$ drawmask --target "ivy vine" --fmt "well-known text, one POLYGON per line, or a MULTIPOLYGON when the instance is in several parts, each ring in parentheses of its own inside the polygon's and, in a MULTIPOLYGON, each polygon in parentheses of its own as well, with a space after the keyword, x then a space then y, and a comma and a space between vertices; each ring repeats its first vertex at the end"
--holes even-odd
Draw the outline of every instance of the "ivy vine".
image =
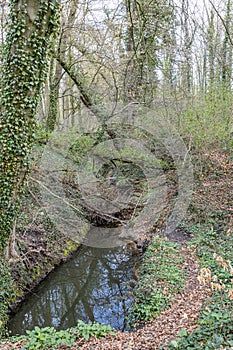
POLYGON ((51 38, 56 32, 59 26, 59 0, 38 0, 33 2, 13 0, 10 3, 10 12, 8 22, 8 28, 4 56, 4 60, 1 73, 2 77, 0 89, 1 102, 0 117, 0 145, 1 149, 0 160, 0 226, 1 230, 0 241, 0 251, 5 248, 8 238, 12 230, 14 220, 17 215, 19 208, 20 200, 24 187, 26 177, 30 167, 30 152, 34 141, 35 123, 35 117, 41 89, 46 76, 49 51, 52 42, 51 38))

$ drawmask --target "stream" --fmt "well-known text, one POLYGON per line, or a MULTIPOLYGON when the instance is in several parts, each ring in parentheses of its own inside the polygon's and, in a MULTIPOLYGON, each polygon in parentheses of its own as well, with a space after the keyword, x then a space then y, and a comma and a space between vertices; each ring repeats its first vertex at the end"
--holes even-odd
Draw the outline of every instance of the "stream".
POLYGON ((79 319, 85 322, 97 322, 110 325, 115 329, 123 331, 127 329, 126 322, 126 316, 129 312, 129 308, 133 300, 132 291, 132 287, 135 283, 134 272, 136 261, 135 257, 123 247, 113 248, 96 248, 85 246, 81 246, 71 259, 54 270, 21 305, 17 313, 10 318, 9 325, 10 335, 25 334, 26 330, 30 330, 37 326, 41 327, 52 326, 59 330, 75 326, 79 319))

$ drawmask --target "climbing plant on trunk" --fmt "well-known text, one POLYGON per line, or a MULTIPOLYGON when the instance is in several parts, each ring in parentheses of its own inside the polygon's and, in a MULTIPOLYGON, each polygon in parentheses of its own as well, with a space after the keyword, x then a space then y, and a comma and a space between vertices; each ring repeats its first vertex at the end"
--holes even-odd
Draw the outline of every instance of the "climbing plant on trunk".
POLYGON ((22 194, 25 182, 30 166, 30 154, 33 144, 33 137, 35 129, 35 117, 41 88, 45 78, 50 45, 52 41, 51 36, 55 33, 59 23, 59 0, 12 0, 10 3, 10 9, 3 65, 1 75, 0 98, 1 98, 0 121, 0 199, 0 251, 4 250, 14 225, 14 221, 18 213, 20 197, 22 194))

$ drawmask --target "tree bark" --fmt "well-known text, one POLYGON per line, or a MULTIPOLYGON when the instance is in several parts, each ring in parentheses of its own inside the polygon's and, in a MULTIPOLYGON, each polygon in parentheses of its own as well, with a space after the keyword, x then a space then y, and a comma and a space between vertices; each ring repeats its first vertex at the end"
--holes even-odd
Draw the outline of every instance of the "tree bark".
POLYGON ((48 53, 51 41, 51 36, 55 33, 58 23, 58 18, 59 0, 12 0, 10 3, 10 12, 8 22, 8 28, 5 53, 2 71, 1 89, 0 132, 0 146, 1 150, 0 159, 0 193, 1 197, 0 208, 0 251, 4 251, 9 237, 13 229, 13 225, 18 213, 20 201, 20 197, 23 192, 26 177, 30 167, 30 152, 33 145, 33 136, 35 129, 35 115, 42 85, 45 79, 47 63, 48 53))

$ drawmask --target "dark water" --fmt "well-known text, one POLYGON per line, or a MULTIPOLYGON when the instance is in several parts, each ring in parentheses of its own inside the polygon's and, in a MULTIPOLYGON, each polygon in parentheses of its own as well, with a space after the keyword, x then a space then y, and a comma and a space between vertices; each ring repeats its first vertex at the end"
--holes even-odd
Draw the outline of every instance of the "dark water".
POLYGON ((59 267, 54 271, 42 282, 38 288, 22 305, 20 309, 11 319, 9 325, 9 329, 13 335, 18 334, 24 334, 27 329, 33 329, 36 325, 40 327, 52 326, 58 329, 65 329, 76 325, 77 320, 81 319, 85 322, 94 321, 110 325, 114 328, 120 330, 125 330, 126 326, 126 322, 125 317, 132 302, 132 289, 129 285, 134 283, 134 276, 133 272, 136 262, 134 257, 122 247, 115 249, 104 249, 82 246, 74 255, 71 260, 59 267))

